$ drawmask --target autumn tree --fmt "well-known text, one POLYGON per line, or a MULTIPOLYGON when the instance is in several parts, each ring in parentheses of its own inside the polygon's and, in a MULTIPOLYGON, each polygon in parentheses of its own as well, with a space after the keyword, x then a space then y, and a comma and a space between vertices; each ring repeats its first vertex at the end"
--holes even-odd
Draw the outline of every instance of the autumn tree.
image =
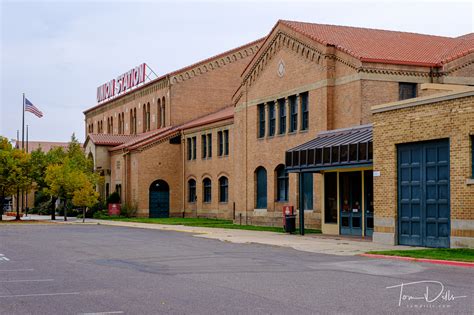
MULTIPOLYGON (((1 213, 3 213, 3 205, 5 197, 13 195, 21 190, 28 191, 32 188, 33 181, 29 173, 30 165, 30 155, 24 151, 14 148, 6 138, 0 136, 0 187, 1 207, 2 205, 1 213)), ((19 200, 17 200, 17 211, 16 220, 20 219, 18 204, 19 200)))

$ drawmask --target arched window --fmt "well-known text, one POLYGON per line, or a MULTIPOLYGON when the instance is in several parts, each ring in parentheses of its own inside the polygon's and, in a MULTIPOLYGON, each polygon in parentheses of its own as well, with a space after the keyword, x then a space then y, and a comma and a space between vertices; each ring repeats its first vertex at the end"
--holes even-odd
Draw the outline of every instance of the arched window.
POLYGON ((275 169, 277 183, 276 188, 277 186, 277 201, 288 201, 289 181, 289 177, 288 173, 285 168, 285 166, 281 164, 275 169))
POLYGON ((166 119, 165 120, 166 114, 165 97, 163 97, 162 100, 162 110, 161 117, 162 121, 161 126, 164 127, 165 127, 166 119))
POLYGON ((161 122, 162 124, 162 118, 161 112, 162 114, 161 103, 161 98, 158 98, 157 103, 157 111, 156 118, 157 128, 161 128, 162 127, 161 122))
POLYGON ((219 178, 219 202, 224 203, 228 202, 228 178, 224 176, 223 176, 219 178))
POLYGON ((142 113, 142 131, 145 132, 146 132, 148 127, 147 126, 147 108, 146 104, 143 104, 142 113))
POLYGON ((188 202, 195 202, 197 198, 196 197, 196 182, 194 179, 190 179, 188 182, 188 202))
POLYGON ((267 207, 267 173, 265 168, 263 167, 258 167, 255 172, 256 184, 256 208, 259 209, 266 209, 267 207))
POLYGON ((209 178, 205 178, 203 181, 203 202, 207 203, 211 202, 212 193, 211 192, 211 181, 209 178))
POLYGON ((133 134, 133 109, 130 109, 130 115, 129 119, 130 117, 129 121, 130 119, 129 126, 129 133, 132 134, 133 134))

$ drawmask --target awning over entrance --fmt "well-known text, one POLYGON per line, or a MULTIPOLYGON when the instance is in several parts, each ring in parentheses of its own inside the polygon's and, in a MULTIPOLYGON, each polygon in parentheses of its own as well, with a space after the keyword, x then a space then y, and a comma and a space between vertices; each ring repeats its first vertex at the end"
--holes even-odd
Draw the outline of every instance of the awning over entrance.
POLYGON ((373 147, 372 124, 353 127, 322 132, 314 139, 285 152, 285 161, 287 172, 318 172, 324 170, 339 168, 368 166, 372 165, 373 157, 373 147))

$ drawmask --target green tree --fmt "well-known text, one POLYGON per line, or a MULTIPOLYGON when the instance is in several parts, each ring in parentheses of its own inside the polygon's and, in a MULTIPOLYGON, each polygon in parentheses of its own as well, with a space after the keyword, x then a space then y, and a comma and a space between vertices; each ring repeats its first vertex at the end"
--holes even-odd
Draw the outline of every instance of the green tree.
MULTIPOLYGON (((1 211, 3 214, 3 205, 5 197, 17 193, 21 190, 28 191, 32 188, 33 182, 32 178, 29 173, 30 165, 31 167, 30 155, 23 151, 12 147, 8 140, 4 137, 0 137, 0 184, 1 204, 2 208, 1 211)), ((17 200, 17 213, 16 220, 20 219, 18 204, 19 200, 17 200)))
MULTIPOLYGON (((46 190, 52 197, 63 199, 66 203, 73 200, 75 194, 77 195, 76 200, 82 204, 85 204, 84 197, 79 197, 81 193, 76 191, 86 190, 86 196, 96 196, 89 191, 94 189, 95 185, 97 185, 99 178, 98 174, 93 171, 93 162, 86 157, 79 143, 73 134, 64 158, 58 163, 51 164, 47 166, 45 174, 45 181, 48 186, 46 190)), ((64 219, 67 220, 67 210, 65 209, 64 219)), ((86 207, 89 207, 88 202, 86 207)))
POLYGON ((82 207, 83 211, 83 222, 85 222, 85 218, 88 208, 94 206, 98 202, 99 194, 94 188, 92 184, 84 173, 81 178, 82 184, 81 184, 82 188, 74 191, 72 201, 75 206, 82 207))

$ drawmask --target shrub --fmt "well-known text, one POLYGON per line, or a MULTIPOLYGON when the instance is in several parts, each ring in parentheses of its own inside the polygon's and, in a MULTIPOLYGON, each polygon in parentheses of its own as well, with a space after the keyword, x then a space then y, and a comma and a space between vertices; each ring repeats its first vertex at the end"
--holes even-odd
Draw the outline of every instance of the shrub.
POLYGON ((131 203, 126 203, 122 205, 121 210, 121 216, 127 217, 128 218, 135 217, 137 213, 138 209, 138 204, 135 202, 131 203))

